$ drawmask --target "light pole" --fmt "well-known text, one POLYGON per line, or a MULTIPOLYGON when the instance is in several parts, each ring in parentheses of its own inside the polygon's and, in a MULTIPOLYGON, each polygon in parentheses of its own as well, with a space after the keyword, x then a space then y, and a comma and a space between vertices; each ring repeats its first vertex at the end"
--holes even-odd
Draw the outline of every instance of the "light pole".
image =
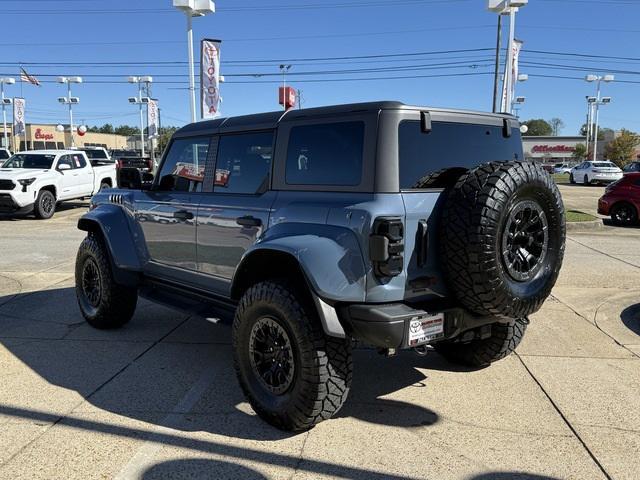
POLYGON ((6 77, 4 78, 0 78, 0 95, 2 104, 3 124, 3 147, 8 148, 7 126, 6 115, 5 107, 12 104, 12 98, 5 98, 4 91, 4 84, 10 85, 15 84, 15 79, 11 77, 6 77))
MULTIPOLYGON (((502 109, 507 113, 511 113, 513 98, 513 85, 514 81, 513 74, 514 49, 515 37, 515 28, 516 12, 522 7, 528 5, 528 0, 487 0, 487 9, 500 15, 509 15, 509 36, 507 52, 507 59, 505 67, 504 88, 505 95, 503 99, 502 109)), ((496 97, 498 76, 495 74, 494 83, 494 111, 497 107, 496 97)), ((499 55, 500 43, 500 32, 499 34, 496 55, 499 55)), ((499 27, 501 30, 501 23, 499 20, 499 27)))
POLYGON ((588 107, 586 129, 586 136, 587 156, 588 158, 588 152, 591 140, 592 126, 593 118, 592 120, 593 112, 593 107, 596 101, 597 101, 596 97, 590 96, 586 96, 587 106, 588 107))
POLYGON ((71 95, 71 83, 82 84, 82 77, 77 76, 73 77, 61 77, 63 76, 57 78, 57 82, 63 84, 67 84, 67 97, 58 97, 58 101, 63 104, 67 104, 69 109, 70 130, 71 142, 71 146, 75 148, 75 143, 73 131, 74 129, 73 121, 72 104, 79 104, 79 98, 71 95))
POLYGON ((601 97, 601 82, 603 81, 607 83, 614 81, 614 75, 607 74, 602 76, 598 75, 586 75, 585 80, 590 83, 596 82, 597 88, 596 100, 591 104, 595 106, 595 121, 593 134, 593 142, 594 144, 592 161, 596 161, 597 155, 598 137, 599 109, 600 105, 610 104, 611 100, 611 97, 601 97))
POLYGON ((145 157, 144 126, 143 104, 148 104, 150 100, 148 96, 143 97, 142 93, 143 91, 143 84, 146 84, 147 93, 149 90, 149 85, 153 82, 153 78, 150 76, 129 76, 127 82, 138 85, 138 97, 128 97, 129 103, 139 105, 140 125, 141 156, 145 157))
POLYGON ((215 5, 213 1, 209 0, 173 0, 173 6, 185 14, 187 18, 187 38, 188 48, 189 70, 189 89, 190 101, 191 121, 196 122, 196 108, 195 85, 194 60, 192 22, 192 18, 206 15, 215 12, 215 5))

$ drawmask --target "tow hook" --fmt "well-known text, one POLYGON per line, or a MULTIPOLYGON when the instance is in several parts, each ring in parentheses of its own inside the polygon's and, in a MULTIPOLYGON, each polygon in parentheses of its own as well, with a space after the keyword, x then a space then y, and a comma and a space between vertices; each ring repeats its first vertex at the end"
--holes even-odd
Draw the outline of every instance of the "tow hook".
POLYGON ((419 355, 420 356, 426 356, 429 352, 429 351, 434 349, 431 345, 423 345, 416 347, 413 349, 415 353, 419 355))

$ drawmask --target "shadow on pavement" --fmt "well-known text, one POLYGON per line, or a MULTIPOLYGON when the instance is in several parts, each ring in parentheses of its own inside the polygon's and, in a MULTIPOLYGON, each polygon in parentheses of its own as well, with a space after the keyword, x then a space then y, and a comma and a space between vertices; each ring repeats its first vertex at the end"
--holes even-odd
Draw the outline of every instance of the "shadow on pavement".
MULTIPOLYGON (((185 418, 177 428, 184 431, 202 431, 232 437, 265 441, 277 441, 293 435, 272 428, 252 414, 237 383, 232 362, 229 325, 224 323, 214 324, 142 301, 132 321, 120 330, 100 331, 90 328, 84 321, 77 307, 74 289, 69 287, 0 298, 0 342, 16 357, 50 384, 76 391, 92 405, 102 410, 163 426, 177 427, 166 422, 182 399, 204 375, 206 384, 200 399, 184 411, 178 412, 185 418)), ((347 402, 336 417, 351 417, 375 424, 404 427, 421 427, 435 424, 440 419, 437 413, 422 406, 386 397, 401 389, 423 389, 426 397, 429 380, 421 369, 468 371, 450 364, 437 354, 421 357, 411 352, 403 352, 392 358, 384 358, 371 349, 357 349, 354 353, 354 382, 347 402)))
POLYGON ((512 471, 514 472, 490 472, 471 477, 470 476, 469 480, 561 480, 556 477, 553 477, 522 472, 512 471))
POLYGON ((144 480, 187 479, 217 480, 221 479, 264 480, 268 478, 260 473, 246 467, 229 462, 204 459, 177 459, 157 464, 147 469, 140 478, 144 480))
POLYGON ((638 304, 632 305, 624 309, 621 313, 621 320, 624 325, 630 330, 636 334, 640 336, 640 303, 638 304))
MULTIPOLYGON (((80 209, 84 211, 88 209, 89 203, 88 201, 80 200, 64 202, 57 205, 55 213, 52 218, 55 219, 57 214, 80 209)), ((36 218, 32 213, 28 214, 14 215, 0 213, 0 221, 16 221, 25 220, 42 222, 46 222, 48 220, 41 220, 36 218)))

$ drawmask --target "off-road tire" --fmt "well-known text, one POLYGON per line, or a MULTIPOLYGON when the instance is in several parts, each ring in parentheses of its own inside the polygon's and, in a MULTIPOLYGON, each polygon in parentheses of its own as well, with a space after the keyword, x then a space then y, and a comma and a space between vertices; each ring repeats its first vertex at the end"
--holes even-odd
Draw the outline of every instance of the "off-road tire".
MULTIPOLYGON (((467 172, 459 178, 455 186, 448 191, 440 224, 439 248, 446 280, 452 292, 461 304, 469 310, 479 315, 507 318, 524 318, 538 310, 551 291, 560 270, 564 253, 565 239, 565 221, 564 208, 558 188, 550 175, 539 166, 530 162, 511 161, 485 164, 467 172), (505 229, 514 222, 513 217, 524 204, 529 204, 543 213, 547 224, 547 242, 537 263, 532 266, 527 278, 516 278, 513 273, 513 266, 509 267, 504 257, 505 229)), ((526 239, 526 235, 520 234, 520 239, 526 239)))
POLYGON ((325 335, 310 298, 286 281, 274 280, 255 284, 247 290, 241 299, 234 318, 232 333, 234 364, 241 388, 256 413, 267 422, 280 429, 288 431, 303 431, 332 416, 339 410, 347 398, 352 378, 351 340, 330 337, 325 335), (294 368, 292 380, 286 391, 276 394, 267 388, 252 365, 250 350, 251 334, 255 324, 265 318, 273 319, 286 333, 290 341, 294 368))
POLYGON ((526 319, 515 319, 508 323, 497 323, 492 325, 491 337, 466 343, 458 342, 442 342, 434 344, 435 350, 449 361, 453 363, 471 367, 483 367, 506 357, 515 351, 524 336, 529 321, 526 319))
POLYGON ((101 238, 91 232, 84 240, 80 246, 77 254, 75 270, 76 284, 76 294, 81 312, 86 321, 92 326, 98 329, 116 329, 126 324, 134 315, 138 298, 137 289, 117 284, 113 279, 108 252, 101 238), (85 290, 86 272, 88 268, 96 271, 100 288, 100 292, 97 301, 92 302, 85 290))
POLYGON ((54 215, 56 207, 56 200, 55 195, 51 192, 47 190, 40 190, 37 196, 34 206, 34 214, 37 219, 50 219, 54 215))
POLYGON ((106 182, 102 182, 100 186, 100 190, 99 191, 107 190, 112 188, 110 184, 106 182))

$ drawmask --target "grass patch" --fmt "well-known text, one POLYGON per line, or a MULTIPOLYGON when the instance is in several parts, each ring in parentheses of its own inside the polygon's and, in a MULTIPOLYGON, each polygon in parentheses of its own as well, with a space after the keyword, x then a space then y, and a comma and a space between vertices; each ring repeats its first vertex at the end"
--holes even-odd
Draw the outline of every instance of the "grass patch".
POLYGON ((574 210, 568 210, 566 213, 566 222, 583 222, 597 220, 597 217, 589 214, 574 210))
POLYGON ((568 174, 552 174, 552 177, 556 183, 557 184, 569 184, 570 175, 568 174))

